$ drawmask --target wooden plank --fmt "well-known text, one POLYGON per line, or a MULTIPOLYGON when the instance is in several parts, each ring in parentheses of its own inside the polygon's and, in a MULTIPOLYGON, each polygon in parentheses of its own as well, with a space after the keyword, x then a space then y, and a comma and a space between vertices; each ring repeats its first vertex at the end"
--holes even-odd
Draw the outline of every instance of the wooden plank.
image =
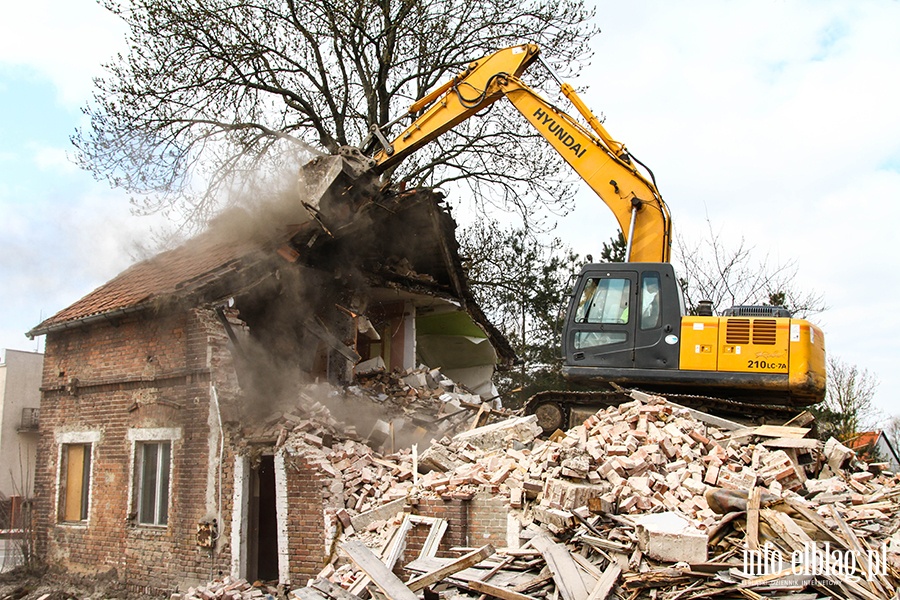
POLYGON ((438 551, 440 542, 448 527, 448 522, 444 519, 436 518, 431 523, 429 534, 423 546, 419 556, 426 557, 434 557, 438 551))
MULTIPOLYGON (((889 589, 892 587, 889 581, 882 581, 882 578, 874 574, 869 573, 867 568, 868 564, 867 555, 859 539, 853 530, 841 516, 835 506, 831 505, 829 508, 832 516, 838 525, 841 532, 845 537, 850 548, 856 555, 857 566, 863 573, 865 577, 860 579, 860 583, 864 584, 868 583, 870 588, 879 593, 885 597, 889 597, 886 587, 889 589), (871 577, 871 581, 867 580, 871 577)), ((845 581, 849 586, 854 581, 845 581)))
POLYGON ((804 544, 788 531, 788 528, 782 520, 781 515, 791 518, 787 515, 771 509, 763 509, 759 511, 761 519, 787 544, 791 551, 798 551, 802 552, 804 549, 804 544))
POLYGON ((785 438, 776 438, 767 440, 761 443, 761 445, 770 448, 775 448, 812 449, 821 449, 825 445, 819 440, 808 438, 785 438))
POLYGON ((512 589, 519 592, 527 592, 543 586, 552 579, 552 573, 547 572, 519 585, 514 586, 512 589))
POLYGON ((328 598, 312 588, 306 587, 301 587, 291 591, 290 595, 300 600, 328 600, 328 598))
POLYGON ((338 600, 362 600, 357 596, 352 594, 343 588, 326 579, 318 578, 309 585, 313 588, 331 598, 338 600))
POLYGON ((811 431, 809 428, 797 427, 790 427, 770 425, 764 425, 754 428, 752 434, 758 436, 776 438, 803 438, 811 431))
POLYGON ((583 535, 578 538, 594 547, 609 551, 624 552, 629 552, 633 550, 634 544, 625 544, 619 543, 589 535, 583 535))
POLYGON ((806 410, 800 413, 782 425, 789 426, 804 427, 812 423, 815 419, 814 415, 806 410))
POLYGON ((536 600, 532 597, 515 591, 509 588, 505 588, 497 586, 481 581, 471 581, 466 584, 467 587, 476 592, 504 600, 536 600))
POLYGON ((413 579, 406 584, 409 590, 416 592, 453 574, 475 565, 494 554, 495 549, 489 544, 471 552, 440 568, 413 579))
MULTIPOLYGON (((396 561, 402 553, 406 543, 406 535, 412 525, 406 514, 400 526, 395 526, 391 532, 388 542, 382 551, 381 555, 389 569, 393 569, 394 565, 396 561)), ((372 581, 368 576, 362 576, 350 586, 349 592, 355 595, 360 595, 372 581)))
POLYGON ((611 562, 607 567, 588 597, 588 600, 606 600, 616 583, 622 571, 618 564, 611 562))
POLYGON ((589 594, 576 563, 566 548, 554 542, 545 534, 541 534, 531 540, 532 545, 541 552, 552 574, 558 590, 564 600, 587 600, 589 594))
POLYGON ((759 546, 759 514, 761 498, 761 488, 754 486, 749 499, 747 515, 747 548, 752 551, 758 550, 759 546))
POLYGON ((347 540, 339 546, 350 558, 375 584, 389 600, 418 600, 416 594, 407 587, 400 579, 359 540, 347 540))
POLYGON ((583 570, 592 577, 593 581, 589 582, 589 586, 592 587, 596 584, 596 581, 602 577, 603 573, 598 567, 585 557, 577 553, 570 553, 570 555, 583 570))
POLYGON ((400 526, 393 535, 390 545, 387 552, 383 553, 384 563, 389 569, 393 569, 394 566, 399 559, 406 547, 406 537, 413 526, 410 513, 406 513, 400 526))
POLYGON ((814 511, 804 505, 797 499, 788 497, 784 499, 785 503, 818 529, 830 542, 844 549, 848 548, 846 541, 834 534, 821 517, 814 511))

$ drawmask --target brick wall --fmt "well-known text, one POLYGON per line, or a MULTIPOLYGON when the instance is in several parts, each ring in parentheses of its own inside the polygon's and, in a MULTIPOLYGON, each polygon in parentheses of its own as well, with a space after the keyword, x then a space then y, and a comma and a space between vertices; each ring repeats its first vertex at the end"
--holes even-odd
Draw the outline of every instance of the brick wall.
MULTIPOLYGON (((210 404, 210 363, 215 361, 221 366, 227 361, 224 334, 210 311, 184 310, 144 317, 132 317, 116 324, 102 323, 47 334, 42 390, 39 452, 36 477, 36 524, 40 548, 50 565, 75 572, 94 573, 113 572, 119 580, 133 587, 170 588, 180 583, 209 580, 210 575, 228 572, 229 548, 221 542, 215 555, 196 546, 196 523, 206 515, 209 506, 208 475, 210 404), (134 443, 127 433, 134 428, 163 428, 180 430, 180 437, 172 442, 171 492, 167 527, 137 526, 129 512, 129 491, 132 481, 132 455, 134 443), (75 435, 90 431, 99 436, 94 444, 89 517, 86 523, 61 524, 57 511, 60 436, 75 435)), ((232 456, 226 452, 222 473, 223 501, 220 529, 222 542, 229 540, 232 456)))
POLYGON ((507 543, 507 517, 509 509, 508 504, 509 498, 499 494, 479 493, 469 502, 468 527, 468 534, 469 544, 474 547, 479 547, 489 543, 495 548, 505 547, 507 543))
POLYGON ((293 585, 304 585, 308 579, 316 576, 325 564, 327 555, 325 508, 329 494, 328 489, 331 479, 324 476, 315 463, 301 456, 287 458, 285 462, 288 502, 288 524, 289 564, 290 580, 293 585))
MULTIPOLYGON (((442 498, 420 498, 413 501, 406 509, 417 515, 444 519, 449 523, 438 549, 437 556, 457 558, 461 554, 449 551, 454 547, 479 547, 489 543, 496 548, 506 547, 506 536, 508 505, 508 499, 502 496, 494 496, 486 494, 476 494, 472 499, 463 499, 446 496, 442 498)), ((422 549, 430 530, 430 526, 426 524, 415 524, 406 537, 407 544, 394 572, 404 579, 414 574, 406 571, 401 566, 417 558, 422 549)))

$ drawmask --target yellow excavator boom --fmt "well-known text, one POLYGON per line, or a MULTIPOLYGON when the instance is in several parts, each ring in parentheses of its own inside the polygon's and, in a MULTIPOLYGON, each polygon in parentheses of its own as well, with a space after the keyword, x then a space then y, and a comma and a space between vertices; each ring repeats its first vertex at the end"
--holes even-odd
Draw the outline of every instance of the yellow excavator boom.
POLYGON ((570 165, 612 211, 628 243, 627 259, 631 262, 669 262, 671 242, 671 218, 667 207, 653 182, 639 170, 623 144, 615 141, 570 85, 561 83, 561 91, 585 121, 588 127, 553 105, 518 78, 523 71, 540 57, 537 45, 527 44, 501 50, 469 65, 467 69, 411 106, 407 114, 414 118, 412 124, 373 156, 375 172, 382 172, 396 165, 406 157, 463 121, 505 97, 570 165))

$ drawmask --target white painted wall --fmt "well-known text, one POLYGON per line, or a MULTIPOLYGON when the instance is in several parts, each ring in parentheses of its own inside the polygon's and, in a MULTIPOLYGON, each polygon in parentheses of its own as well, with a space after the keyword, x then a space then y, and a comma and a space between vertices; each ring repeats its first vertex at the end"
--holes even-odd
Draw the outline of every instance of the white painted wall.
POLYGON ((33 491, 34 468, 38 436, 36 432, 20 433, 17 428, 21 425, 22 408, 39 408, 43 358, 43 354, 16 350, 5 350, 0 358, 0 467, 0 493, 6 496, 19 495, 30 497, 33 491))

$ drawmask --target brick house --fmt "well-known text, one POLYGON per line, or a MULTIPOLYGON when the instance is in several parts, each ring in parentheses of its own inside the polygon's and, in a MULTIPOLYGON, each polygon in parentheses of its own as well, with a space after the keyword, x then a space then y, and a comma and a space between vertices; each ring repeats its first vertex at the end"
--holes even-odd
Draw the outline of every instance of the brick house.
POLYGON ((851 449, 868 462, 886 463, 891 471, 900 471, 900 454, 883 430, 867 432, 860 433, 844 443, 851 449))
MULTIPOLYGON (((263 419, 281 394, 289 394, 297 381, 351 382, 355 364, 383 362, 387 369, 406 369, 424 361, 488 397, 494 365, 514 358, 506 341, 483 317, 466 286, 454 236, 455 225, 437 193, 418 190, 365 201, 352 221, 331 228, 303 215, 291 226, 267 227, 259 215, 233 214, 179 247, 139 263, 32 329, 29 336, 46 335, 36 487, 35 524, 40 550, 52 566, 86 574, 108 573, 132 588, 167 590, 227 574, 299 584, 321 569, 326 552, 328 477, 310 458, 273 451, 275 440, 243 440, 243 425, 263 419)), ((468 511, 463 501, 450 506, 422 507, 423 512, 468 511)), ((447 540, 461 544, 470 532, 465 528, 447 540)))

